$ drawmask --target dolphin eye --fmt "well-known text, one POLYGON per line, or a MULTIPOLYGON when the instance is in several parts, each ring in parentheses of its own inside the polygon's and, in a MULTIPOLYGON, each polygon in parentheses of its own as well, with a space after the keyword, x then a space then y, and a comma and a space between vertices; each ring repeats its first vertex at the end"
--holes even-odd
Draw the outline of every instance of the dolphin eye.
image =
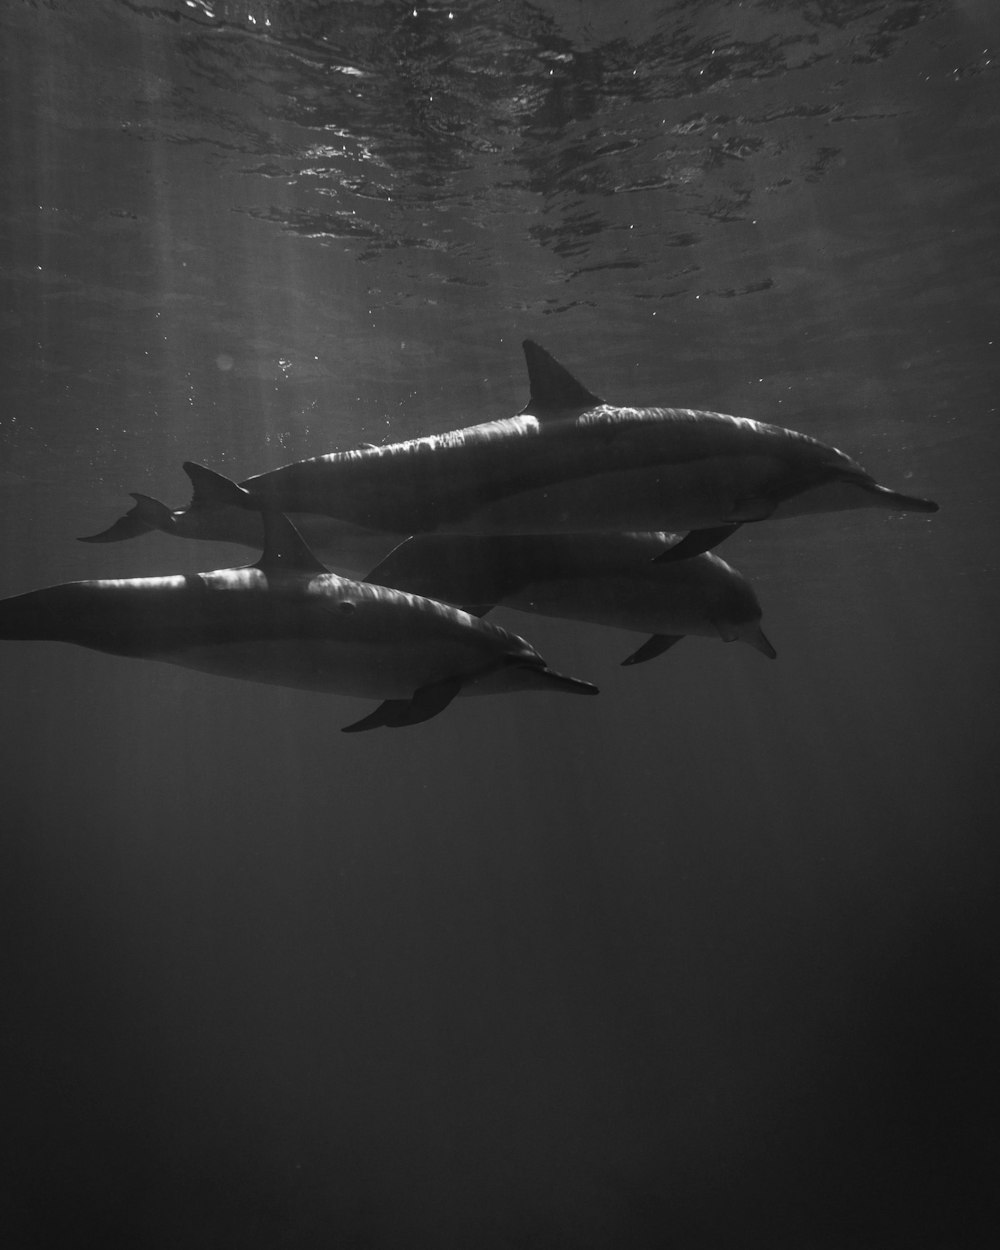
POLYGON ((357 605, 353 601, 347 600, 341 600, 336 603, 335 609, 339 614, 347 616, 352 615, 356 610, 357 605))

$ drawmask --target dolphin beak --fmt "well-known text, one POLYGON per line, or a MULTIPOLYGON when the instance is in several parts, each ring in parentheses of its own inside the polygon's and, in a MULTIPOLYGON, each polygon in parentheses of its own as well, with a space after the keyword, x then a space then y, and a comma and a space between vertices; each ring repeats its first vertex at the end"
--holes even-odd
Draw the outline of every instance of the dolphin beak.
POLYGON ((589 682, 562 674, 546 666, 537 671, 545 677, 548 682, 567 693, 590 695, 597 695, 599 691, 598 687, 589 682))
POLYGON ((560 691, 571 694, 595 695, 599 693, 598 687, 586 681, 563 674, 551 668, 547 664, 527 661, 510 664, 506 670, 515 683, 513 687, 525 690, 547 690, 560 691))
POLYGON ((904 494, 872 482, 863 484, 865 490, 876 498, 879 506, 893 510, 932 513, 939 511, 939 505, 933 501, 904 494))
POLYGON ((771 660, 777 658, 777 652, 758 625, 750 632, 744 635, 744 641, 771 660))

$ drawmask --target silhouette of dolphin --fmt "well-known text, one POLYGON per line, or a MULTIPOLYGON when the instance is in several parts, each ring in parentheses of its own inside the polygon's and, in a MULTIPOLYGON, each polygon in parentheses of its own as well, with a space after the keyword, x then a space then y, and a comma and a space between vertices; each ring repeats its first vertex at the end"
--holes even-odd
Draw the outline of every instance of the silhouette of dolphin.
POLYGON ((524 639, 448 605, 376 585, 352 581, 329 573, 282 514, 264 513, 264 552, 256 565, 191 575, 72 582, 0 600, 0 638, 64 641, 115 654, 163 661, 207 672, 290 687, 384 700, 374 712, 345 729, 350 731, 415 724, 440 713, 457 694, 499 693, 525 689, 549 689, 581 694, 597 694, 594 685, 554 672, 524 639))
POLYGON ((483 616, 495 606, 649 633, 651 638, 622 663, 628 665, 654 658, 689 634, 745 642, 771 659, 776 653, 760 627, 761 608, 749 580, 715 555, 706 553, 663 563, 656 558, 680 546, 676 534, 650 533, 513 536, 417 535, 403 542, 368 575, 371 582, 453 603, 474 614, 483 616))
MULTIPOLYGON (((333 521, 350 532, 406 537, 418 533, 515 534, 691 530, 682 554, 691 556, 712 548, 744 523, 803 514, 866 507, 935 512, 937 504, 884 488, 847 455, 804 434, 743 418, 689 409, 612 406, 588 390, 542 348, 528 339, 524 344, 530 384, 530 401, 517 416, 399 443, 330 454, 298 462, 234 483, 199 466, 185 465, 196 491, 189 508, 173 512, 142 496, 128 517, 84 541, 114 541, 157 527, 188 536, 234 541, 230 529, 247 525, 231 515, 245 509, 282 511, 301 524, 304 514, 333 521)), ((317 538, 303 525, 310 542, 317 538)))
MULTIPOLYGON (((263 536, 261 518, 243 487, 209 468, 187 461, 182 466, 192 484, 192 498, 187 508, 172 510, 159 501, 144 494, 132 493, 136 505, 106 530, 79 540, 90 544, 120 541, 158 530, 180 537, 232 543, 253 548, 260 548, 263 536)), ((405 536, 366 529, 335 518, 312 513, 289 512, 285 514, 311 551, 323 560, 329 571, 346 575, 363 574, 392 551, 405 536)))

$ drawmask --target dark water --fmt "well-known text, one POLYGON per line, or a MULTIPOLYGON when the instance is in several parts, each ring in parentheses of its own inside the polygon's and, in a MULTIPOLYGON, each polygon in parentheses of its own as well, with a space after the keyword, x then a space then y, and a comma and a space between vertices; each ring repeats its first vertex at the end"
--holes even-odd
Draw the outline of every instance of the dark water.
POLYGON ((81 577, 185 571, 244 563, 246 551, 156 536, 104 547, 80 546, 141 492, 183 504, 189 457, 241 478, 303 456, 511 415, 527 398, 519 340, 534 337, 610 401, 706 407, 792 426, 842 447, 889 485, 940 500, 936 517, 865 512, 747 527, 724 554, 754 580, 779 660, 693 638, 647 666, 619 669, 636 635, 507 614, 553 663, 602 685, 589 702, 534 695, 461 701, 419 729, 344 737, 338 728, 370 705, 244 684, 50 644, 7 643, 0 652, 5 1246, 587 1248, 987 1246, 995 1232, 997 977, 997 259, 1000 18, 992 0, 494 0, 10 3, 0 8, 3 202, 2 594, 81 577))

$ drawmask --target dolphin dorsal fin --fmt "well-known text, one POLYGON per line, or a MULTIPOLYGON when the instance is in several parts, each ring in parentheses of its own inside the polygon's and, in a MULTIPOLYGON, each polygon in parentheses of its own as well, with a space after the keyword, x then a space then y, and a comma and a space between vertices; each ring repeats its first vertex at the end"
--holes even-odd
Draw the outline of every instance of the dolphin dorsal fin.
POLYGON ((130 512, 127 519, 133 520, 139 523, 145 528, 168 531, 173 523, 173 515, 169 508, 161 502, 144 494, 131 493, 131 497, 135 500, 135 506, 130 512))
POLYGON ((183 469, 191 481, 193 491, 191 503, 193 507, 229 506, 246 507, 250 497, 248 492, 230 479, 215 471, 195 462, 184 462, 183 469))
POLYGON ((254 566, 266 574, 278 572, 296 572, 314 574, 325 574, 330 572, 315 556, 290 520, 281 511, 265 510, 262 515, 264 534, 264 545, 261 557, 254 566))
POLYGON ((525 340, 523 345, 529 377, 530 399, 521 414, 534 416, 540 419, 562 415, 568 410, 579 410, 601 405, 605 402, 586 388, 544 349, 531 340, 525 340))

